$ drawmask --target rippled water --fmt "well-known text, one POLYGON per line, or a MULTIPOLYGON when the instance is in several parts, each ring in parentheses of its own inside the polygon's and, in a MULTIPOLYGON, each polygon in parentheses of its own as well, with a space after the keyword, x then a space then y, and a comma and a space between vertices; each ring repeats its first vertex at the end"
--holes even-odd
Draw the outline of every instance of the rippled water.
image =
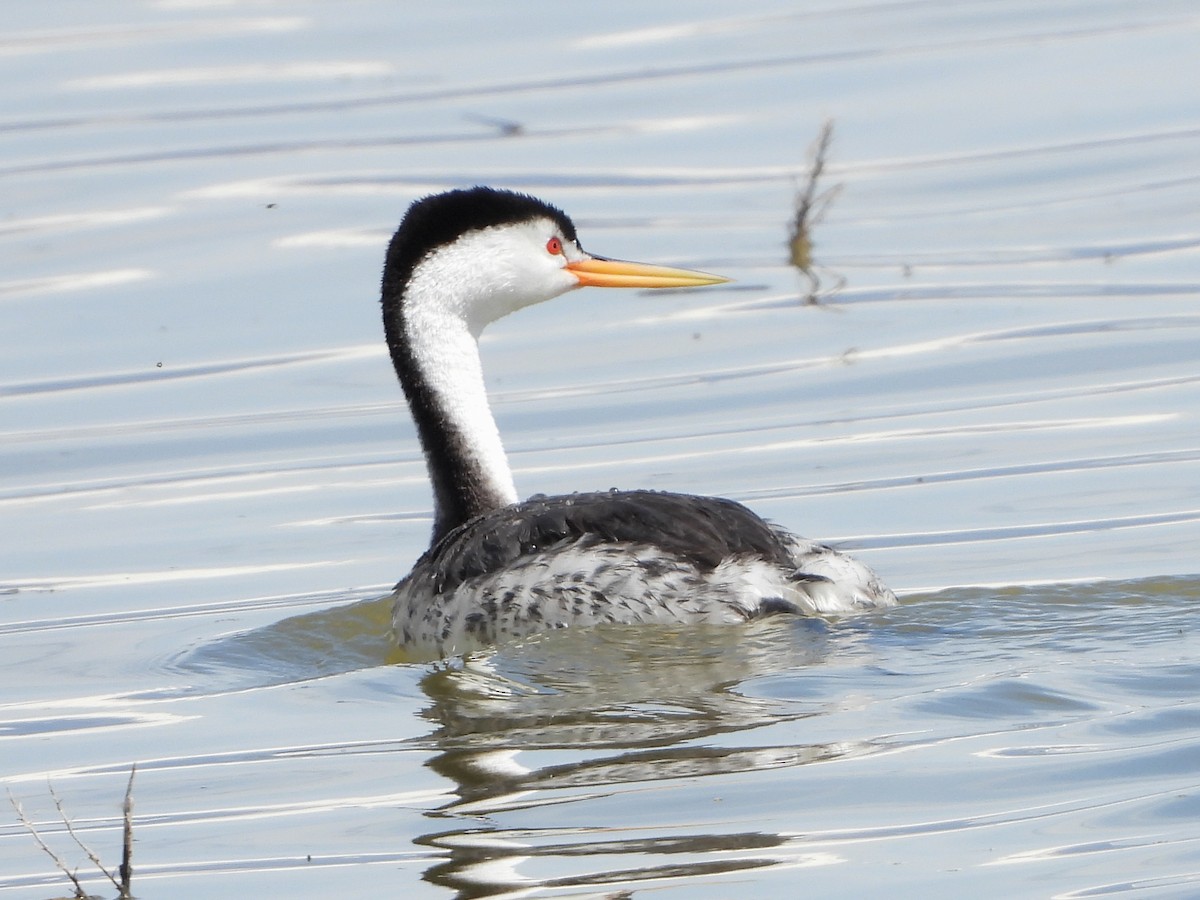
MULTIPOLYGON (((61 824, 50 786, 82 839, 112 866, 120 859, 120 803, 134 762, 135 895, 481 896, 747 895, 1194 896, 1200 889, 1200 648, 1191 622, 1200 592, 1199 304, 1200 17, 1190 3, 897 3, 838 7, 608 4, 602 14, 482 3, 416 11, 384 3, 177 1, 11 4, 0 21, 0 316, 7 352, 0 373, 0 778, 46 841, 100 896, 114 893, 61 824), (851 546, 905 596, 898 609, 842 622, 771 620, 743 629, 618 629, 555 635, 437 666, 407 664, 388 647, 383 594, 424 547, 430 501, 419 451, 382 345, 376 294, 384 244, 408 201, 430 190, 481 182, 533 191, 569 210, 592 251, 724 272, 734 284, 692 293, 580 292, 496 324, 483 341, 494 406, 523 492, 645 486, 731 495, 802 532, 851 546), (841 185, 814 232, 822 302, 804 305, 808 282, 786 266, 786 228, 811 144, 825 118, 836 124, 825 185, 841 185)), ((0 822, 0 894, 42 900, 70 890, 14 813, 0 822)))

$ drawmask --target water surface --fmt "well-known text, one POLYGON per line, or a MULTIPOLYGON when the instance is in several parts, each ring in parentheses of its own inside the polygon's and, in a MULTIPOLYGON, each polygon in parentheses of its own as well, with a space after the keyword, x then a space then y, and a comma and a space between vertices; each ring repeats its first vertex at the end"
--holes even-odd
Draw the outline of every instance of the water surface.
MULTIPOLYGON (((586 20, 527 4, 401 11, 381 2, 57 2, 8 8, 0 29, 4 113, 0 120, 0 311, 7 352, 0 376, 0 777, 47 841, 98 895, 113 893, 64 830, 48 781, 83 839, 112 865, 119 858, 121 797, 135 761, 135 894, 462 897, 639 894, 785 896, 1193 896, 1200 885, 1198 649, 1191 618, 1200 590, 1200 391, 1196 208, 1200 207, 1200 19, 1190 3, 900 3, 851 5, 612 4, 586 20), (592 252, 724 272, 732 285, 681 293, 579 292, 494 325, 482 344, 493 402, 522 493, 643 486, 732 496, 798 531, 853 548, 905 596, 899 608, 839 622, 772 620, 743 629, 615 629, 546 637, 435 666, 405 663, 387 644, 385 592, 423 549, 431 522, 423 463, 383 346, 376 299, 383 249, 405 206, 422 193, 479 182, 531 191, 570 211, 592 252), (787 221, 823 120, 836 125, 825 184, 842 186, 814 230, 822 302, 802 303, 809 282, 786 266, 787 221)), ((44 900, 70 889, 13 814, 0 827, 0 894, 44 900)))

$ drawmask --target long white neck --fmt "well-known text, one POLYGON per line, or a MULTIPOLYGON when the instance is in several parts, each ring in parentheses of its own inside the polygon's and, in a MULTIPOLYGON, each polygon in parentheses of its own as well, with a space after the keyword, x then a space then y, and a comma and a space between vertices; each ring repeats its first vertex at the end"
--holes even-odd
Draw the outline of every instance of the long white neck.
POLYGON ((487 324, 507 314, 579 286, 578 280, 564 269, 562 260, 545 251, 546 237, 555 234, 553 221, 537 219, 529 222, 471 232, 423 257, 404 278, 385 268, 383 300, 385 325, 395 367, 417 426, 434 492, 435 507, 434 544, 460 523, 516 501, 517 494, 498 431, 488 403, 478 348, 478 335, 487 324))
POLYGON ((441 305, 421 303, 419 290, 409 294, 405 315, 412 356, 441 416, 443 426, 459 440, 456 450, 468 457, 487 493, 501 505, 516 502, 517 494, 500 436, 488 401, 477 340, 461 317, 447 312, 441 305))

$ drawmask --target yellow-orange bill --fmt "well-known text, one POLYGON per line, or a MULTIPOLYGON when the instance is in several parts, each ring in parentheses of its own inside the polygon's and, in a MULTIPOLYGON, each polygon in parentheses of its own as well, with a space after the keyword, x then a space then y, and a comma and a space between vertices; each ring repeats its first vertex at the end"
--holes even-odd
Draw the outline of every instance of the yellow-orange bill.
POLYGON ((727 282, 731 279, 697 271, 615 260, 591 258, 566 265, 583 286, 660 288, 700 286, 727 282))

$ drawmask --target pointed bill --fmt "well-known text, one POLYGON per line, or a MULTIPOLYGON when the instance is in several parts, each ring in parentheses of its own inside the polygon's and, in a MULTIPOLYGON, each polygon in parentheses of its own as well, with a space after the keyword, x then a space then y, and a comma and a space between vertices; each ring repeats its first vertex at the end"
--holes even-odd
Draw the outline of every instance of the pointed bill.
POLYGON ((570 263, 566 267, 578 280, 581 286, 659 288, 700 286, 727 282, 731 279, 697 271, 639 263, 592 257, 581 261, 570 263))

